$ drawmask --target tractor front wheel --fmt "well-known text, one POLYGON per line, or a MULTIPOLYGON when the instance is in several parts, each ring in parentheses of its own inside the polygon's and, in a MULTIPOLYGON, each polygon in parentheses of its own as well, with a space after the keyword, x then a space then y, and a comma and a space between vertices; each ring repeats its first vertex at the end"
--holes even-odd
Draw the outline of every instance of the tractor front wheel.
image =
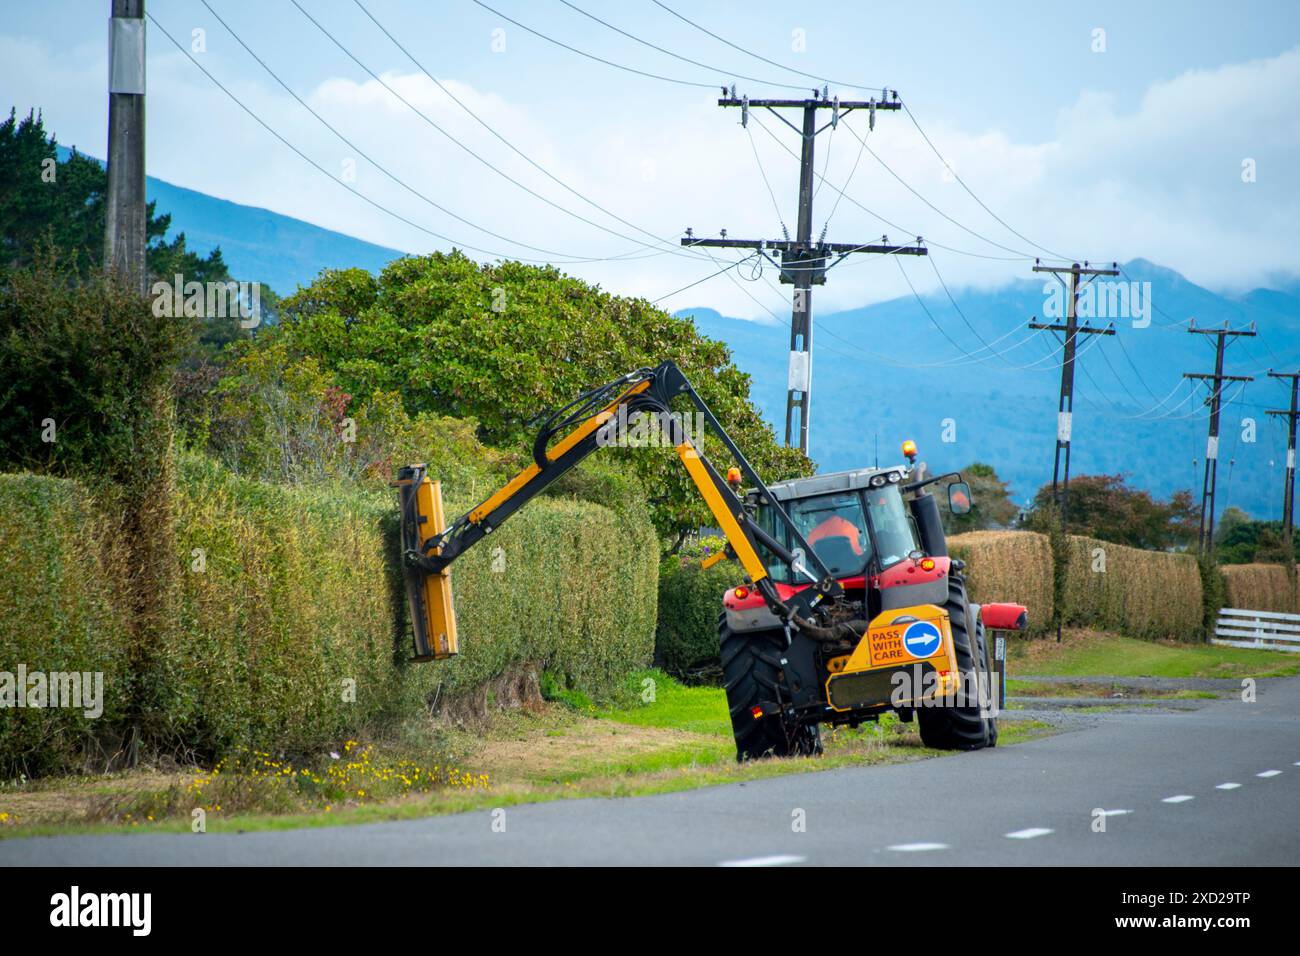
POLYGON ((974 619, 968 601, 963 577, 954 571, 949 578, 949 594, 945 609, 948 614, 961 683, 956 696, 922 704, 916 711, 922 742, 929 747, 946 750, 974 750, 996 745, 997 737, 996 717, 980 706, 980 698, 990 692, 982 689, 982 684, 991 688, 991 673, 982 623, 974 619), (970 700, 971 691, 977 695, 970 700))
POLYGON ((788 720, 778 705, 787 698, 783 671, 780 662, 785 649, 785 636, 782 630, 767 630, 738 633, 729 628, 724 611, 719 620, 720 653, 724 676, 724 682, 739 762, 771 756, 808 756, 822 753, 819 726, 788 720), (777 711, 755 716, 755 707, 777 711))

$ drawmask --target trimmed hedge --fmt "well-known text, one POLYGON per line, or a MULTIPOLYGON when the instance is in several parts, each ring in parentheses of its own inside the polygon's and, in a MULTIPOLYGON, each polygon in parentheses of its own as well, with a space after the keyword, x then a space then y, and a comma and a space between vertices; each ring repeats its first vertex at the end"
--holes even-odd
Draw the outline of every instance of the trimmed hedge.
POLYGON ((1028 610, 1029 634, 1041 634, 1052 628, 1054 608, 1054 565, 1051 544, 1048 536, 1032 532, 977 531, 953 536, 948 539, 949 554, 966 562, 965 574, 971 599, 977 602, 1008 602, 1024 604, 1028 610))
MULTIPOLYGON (((614 511, 593 503, 554 498, 537 500, 453 567, 462 654, 450 662, 411 665, 406 605, 396 564, 396 507, 389 495, 346 488, 290 488, 239 478, 209 459, 184 455, 177 472, 175 559, 178 616, 153 659, 156 671, 137 683, 146 731, 161 751, 209 759, 247 748, 284 752, 312 750, 477 690, 496 677, 522 666, 559 674, 571 688, 600 699, 616 693, 627 673, 651 663, 657 604, 657 540, 646 512, 614 511), (491 570, 497 547, 505 570, 491 570)), ((0 579, 3 615, 0 648, 35 668, 94 665, 121 678, 127 632, 109 597, 122 566, 87 567, 83 553, 94 512, 72 481, 4 475, 0 579)), ((75 721, 43 745, 42 770, 67 769, 75 721)), ((470 503, 450 501, 447 510, 455 515, 470 503)), ((17 725, 3 715, 3 733, 17 725)), ((42 738, 25 729, 33 746, 42 738)), ((15 750, 3 737, 5 757, 15 750)))
MULTIPOLYGON (((57 671, 102 674, 102 715, 93 719, 85 716, 85 708, 61 707, 0 709, 0 774, 6 777, 70 768, 95 751, 96 732, 120 719, 132 695, 126 657, 130 639, 124 599, 115 589, 124 579, 124 564, 111 548, 112 534, 85 491, 73 482, 28 474, 0 475, 0 669, 16 680, 20 664, 30 673, 57 671)), ((13 704, 24 689, 15 685, 13 704)))
POLYGON ((680 677, 695 677, 702 670, 720 666, 718 628, 718 618, 722 608, 722 597, 727 589, 739 585, 744 579, 743 570, 733 561, 724 561, 705 570, 696 559, 674 556, 664 559, 659 569, 659 617, 656 633, 655 658, 667 672, 680 677))
POLYGON ((1257 564, 1225 565, 1219 566, 1226 588, 1226 606, 1245 609, 1289 613, 1296 613, 1300 603, 1286 565, 1257 564))
MULTIPOLYGON (((1071 534, 1065 547, 1066 560, 1061 585, 1061 610, 1064 623, 1117 631, 1136 637, 1187 639, 1200 633, 1204 619, 1202 576, 1195 555, 1142 550, 1071 534)), ((977 601, 1010 600, 1029 607, 1030 633, 1043 633, 1053 625, 1054 564, 1050 537, 1032 532, 974 532, 949 539, 951 553, 966 560, 972 594, 977 601)))
POLYGON ((1142 550, 1072 534, 1069 538, 1069 558, 1062 612, 1065 623, 1090 626, 1141 638, 1187 640, 1199 633, 1203 622, 1201 574, 1194 555, 1142 550))

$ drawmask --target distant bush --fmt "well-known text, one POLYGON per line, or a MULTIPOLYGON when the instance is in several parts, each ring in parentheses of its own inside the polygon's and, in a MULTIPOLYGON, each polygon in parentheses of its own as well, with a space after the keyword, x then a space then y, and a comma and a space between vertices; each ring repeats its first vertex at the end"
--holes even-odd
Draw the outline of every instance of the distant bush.
POLYGON ((16 696, 0 713, 0 778, 87 766, 103 770, 118 747, 106 731, 118 725, 131 695, 131 676, 127 667, 128 621, 116 587, 122 582, 121 555, 114 553, 109 528, 82 484, 29 474, 0 475, 0 669, 16 677, 21 664, 29 673, 57 671, 102 674, 102 715, 91 719, 78 707, 16 708, 16 696))
POLYGON ((706 570, 694 559, 671 556, 664 559, 659 570, 659 618, 656 633, 656 656, 665 670, 677 677, 695 678, 720 668, 718 626, 724 591, 740 584, 745 576, 735 561, 724 561, 706 570))

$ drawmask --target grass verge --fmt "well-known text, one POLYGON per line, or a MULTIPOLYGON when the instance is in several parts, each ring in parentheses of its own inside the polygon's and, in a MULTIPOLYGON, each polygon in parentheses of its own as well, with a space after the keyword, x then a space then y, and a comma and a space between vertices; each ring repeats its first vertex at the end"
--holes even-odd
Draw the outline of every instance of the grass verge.
MULTIPOLYGON (((914 727, 888 715, 878 724, 825 731, 825 754, 819 758, 776 759, 737 765, 723 690, 683 686, 659 671, 645 671, 629 679, 635 703, 600 709, 585 701, 560 701, 498 714, 478 726, 409 728, 403 739, 347 744, 316 762, 294 762, 265 753, 217 768, 166 773, 143 771, 93 777, 55 778, 0 788, 0 835, 17 836, 77 832, 184 832, 192 829, 195 809, 203 809, 207 832, 266 830, 393 820, 567 798, 647 795, 840 767, 894 764, 941 755, 922 746, 914 727)), ((1007 721, 999 743, 1012 744, 1047 735, 1054 729, 1040 721, 1007 721)))
POLYGON ((1060 645, 1050 638, 1023 639, 1014 637, 1008 644, 1008 673, 1047 676, 1086 676, 1200 678, 1280 677, 1300 674, 1300 655, 1284 652, 1135 639, 1114 634, 1078 629, 1066 629, 1060 645))

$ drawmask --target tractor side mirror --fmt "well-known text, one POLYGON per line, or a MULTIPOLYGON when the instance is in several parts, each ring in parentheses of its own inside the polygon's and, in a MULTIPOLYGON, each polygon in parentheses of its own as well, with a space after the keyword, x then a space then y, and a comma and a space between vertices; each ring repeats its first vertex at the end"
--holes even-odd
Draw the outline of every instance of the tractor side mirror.
POLYGON ((954 515, 961 515, 969 513, 972 507, 972 501, 970 487, 965 481, 951 482, 947 487, 949 510, 954 515))

